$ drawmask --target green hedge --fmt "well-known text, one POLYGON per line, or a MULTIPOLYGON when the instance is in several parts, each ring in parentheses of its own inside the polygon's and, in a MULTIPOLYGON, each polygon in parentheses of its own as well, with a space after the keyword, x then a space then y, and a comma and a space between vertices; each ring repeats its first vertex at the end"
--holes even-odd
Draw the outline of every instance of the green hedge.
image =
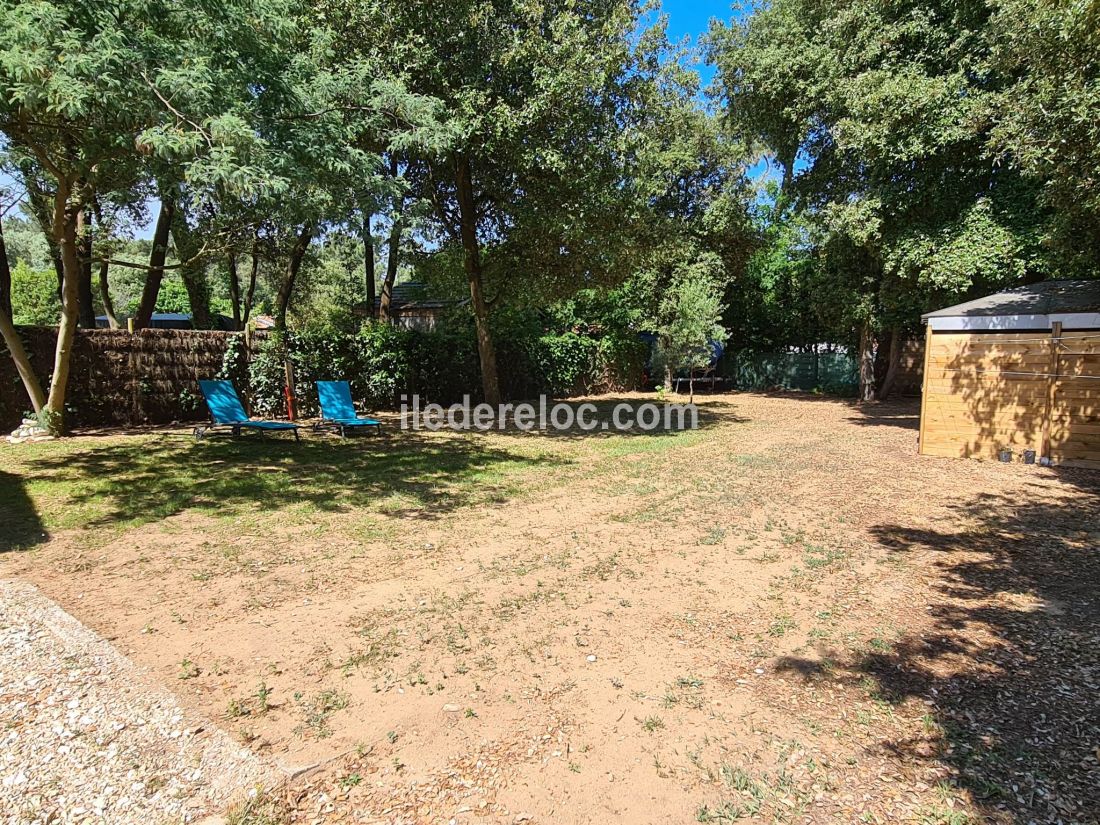
MULTIPOLYGON (((254 414, 275 416, 285 413, 283 393, 286 357, 293 363, 299 414, 306 417, 317 413, 314 380, 349 380, 354 398, 372 409, 397 407, 403 394, 419 394, 423 403, 455 404, 468 393, 474 401, 481 399, 480 366, 472 319, 452 317, 431 331, 417 331, 381 323, 365 323, 355 332, 326 326, 296 330, 284 336, 271 333, 255 343, 250 359, 245 360, 242 345, 231 346, 222 373, 247 389, 254 414)), ((638 389, 648 350, 630 331, 601 331, 597 334, 547 330, 531 317, 503 317, 493 322, 502 394, 509 399, 533 398, 541 394, 557 397, 638 389)))

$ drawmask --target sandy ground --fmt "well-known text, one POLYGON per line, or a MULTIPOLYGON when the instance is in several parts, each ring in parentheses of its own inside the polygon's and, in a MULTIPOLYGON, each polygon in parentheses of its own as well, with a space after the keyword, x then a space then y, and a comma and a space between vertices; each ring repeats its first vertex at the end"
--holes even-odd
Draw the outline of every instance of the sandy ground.
POLYGON ((204 514, 189 511, 123 533, 94 551, 72 531, 53 531, 49 543, 2 559, 0 573, 26 578, 157 676, 193 711, 215 720, 253 750, 293 772, 310 769, 284 792, 292 822, 725 822, 747 817, 789 822, 1096 822, 1100 804, 1097 603, 1100 473, 916 457, 916 404, 856 408, 844 402, 803 397, 737 395, 703 398, 706 428, 669 444, 642 436, 590 442, 542 436, 549 454, 561 447, 569 466, 529 469, 516 493, 495 503, 434 513, 395 508, 375 538, 341 529, 347 514, 330 513, 232 530, 204 514))

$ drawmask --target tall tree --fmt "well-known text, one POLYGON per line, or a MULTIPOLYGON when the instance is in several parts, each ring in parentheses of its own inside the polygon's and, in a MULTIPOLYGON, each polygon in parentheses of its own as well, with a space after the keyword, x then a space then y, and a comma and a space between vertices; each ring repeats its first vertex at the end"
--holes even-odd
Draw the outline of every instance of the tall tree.
POLYGON ((660 320, 656 327, 659 342, 658 359, 665 367, 665 385, 669 389, 673 371, 683 369, 688 371, 689 389, 689 402, 693 400, 695 371, 708 367, 714 359, 715 347, 724 345, 729 333, 720 323, 725 308, 722 304, 723 282, 714 275, 721 271, 720 263, 705 256, 693 265, 678 272, 676 278, 662 297, 656 314, 660 320))
POLYGON ((143 329, 150 326, 157 302, 165 269, 171 235, 171 228, 175 218, 176 202, 177 196, 175 190, 169 190, 162 194, 158 215, 153 234, 149 262, 140 301, 133 322, 134 329, 143 329))
MULTIPOLYGON (((192 326, 196 329, 209 329, 213 326, 210 304, 210 289, 207 279, 207 264, 209 257, 205 252, 196 216, 192 214, 184 195, 174 214, 171 225, 171 235, 176 254, 180 261, 180 274, 188 295, 188 301, 191 311, 192 326)), ((207 231, 213 234, 215 230, 208 226, 207 231)))
POLYGON ((1014 166, 1042 187, 1041 199, 1054 218, 1043 230, 1053 274, 1071 277, 1095 277, 1100 271, 1100 50, 1100 3, 1065 0, 1000 0, 992 4, 995 12, 992 18, 994 68, 1012 78, 994 102, 995 123, 991 136, 992 153, 998 161, 1014 166))
MULTIPOLYGON (((41 386, 31 366, 27 352, 13 324, 12 287, 12 276, 4 234, 2 221, 0 221, 0 338, 9 352, 36 414, 40 412, 46 402, 41 386)), ((4 202, 0 204, 0 217, 4 216, 14 203, 16 199, 4 197, 4 202)))
POLYGON ((392 295, 399 265, 399 259, 402 237, 406 222, 405 209, 407 183, 399 177, 400 165, 397 156, 391 153, 389 161, 389 180, 394 191, 390 213, 390 229, 386 249, 386 267, 381 288, 378 312, 379 319, 387 322, 391 320, 392 295))
POLYGON ((96 315, 92 288, 93 258, 93 220, 91 206, 94 197, 91 194, 77 216, 77 231, 79 261, 80 267, 78 289, 78 322, 81 327, 91 329, 96 328, 96 315))
POLYGON ((363 209, 361 215, 362 226, 361 235, 363 250, 365 301, 368 317, 374 319, 377 315, 377 311, 375 306, 377 293, 375 245, 372 230, 372 215, 368 209, 363 209))
POLYGON ((240 115, 240 104, 267 90, 270 73, 264 69, 281 54, 278 45, 288 24, 284 8, 278 0, 230 0, 215 7, 197 0, 155 5, 129 0, 108 4, 53 0, 32 3, 0 2, 0 130, 14 150, 33 160, 52 185, 48 231, 61 256, 62 304, 52 376, 44 416, 52 431, 61 432, 82 276, 78 226, 95 192, 122 187, 126 176, 137 174, 142 153, 193 159, 187 169, 211 181, 244 188, 252 184, 244 154, 256 138, 240 115), (231 114, 223 105, 229 94, 238 105, 231 114))
POLYGON ((109 280, 110 264, 109 256, 111 251, 110 237, 111 233, 109 225, 105 222, 105 215, 100 198, 93 196, 92 209, 96 231, 97 245, 93 248, 97 249, 99 258, 97 280, 101 301, 109 329, 116 329, 120 326, 111 293, 109 280))
POLYGON ((493 305, 505 296, 528 295, 616 277, 604 258, 615 244, 609 227, 622 221, 628 196, 623 167, 625 156, 619 137, 635 103, 634 87, 651 71, 643 56, 650 46, 633 37, 640 26, 640 7, 631 0, 604 0, 579 6, 565 0, 537 3, 462 0, 446 3, 390 1, 359 6, 345 24, 383 54, 395 71, 403 72, 414 91, 442 103, 440 141, 420 148, 409 170, 416 198, 433 206, 435 242, 443 255, 458 249, 476 328, 484 399, 492 404, 501 398, 490 312, 493 305))
MULTIPOLYGON (((993 103, 1009 79, 993 65, 989 7, 985 3, 920 0, 896 4, 805 0, 776 0, 741 21, 712 29, 709 50, 719 67, 718 84, 732 128, 748 142, 763 143, 782 166, 784 180, 801 213, 819 225, 826 272, 836 276, 827 296, 845 305, 822 307, 848 324, 839 335, 862 348, 862 361, 872 362, 874 341, 914 319, 922 305, 942 302, 969 292, 1041 275, 1037 227, 1045 218, 1035 188, 1010 166, 996 164, 987 151, 993 103)), ((862 398, 873 398, 870 369, 863 370, 862 398)))

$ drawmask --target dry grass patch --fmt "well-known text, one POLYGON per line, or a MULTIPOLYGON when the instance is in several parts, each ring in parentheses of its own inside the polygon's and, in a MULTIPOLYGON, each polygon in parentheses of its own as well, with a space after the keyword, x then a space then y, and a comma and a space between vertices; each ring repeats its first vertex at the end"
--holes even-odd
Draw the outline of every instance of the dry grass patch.
POLYGON ((290 821, 340 822, 351 811, 402 822, 497 819, 543 821, 859 822, 1089 821, 1099 778, 1095 689, 1100 481, 1096 474, 915 457, 915 406, 859 409, 838 400, 744 395, 704 399, 704 430, 662 435, 404 434, 344 444, 202 443, 153 438, 78 439, 11 453, 15 466, 1 480, 26 502, 3 514, 23 523, 3 560, 6 573, 29 578, 261 753, 298 767, 325 759, 329 769, 295 785, 290 821))

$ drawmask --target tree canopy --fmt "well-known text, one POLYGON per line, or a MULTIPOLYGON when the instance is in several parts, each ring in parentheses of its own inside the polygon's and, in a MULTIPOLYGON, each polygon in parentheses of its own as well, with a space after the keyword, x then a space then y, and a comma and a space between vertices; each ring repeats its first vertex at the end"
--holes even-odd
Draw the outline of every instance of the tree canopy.
POLYGON ((773 157, 782 171, 782 193, 794 206, 799 220, 811 222, 819 269, 825 276, 815 294, 824 315, 847 319, 870 343, 874 330, 913 326, 920 311, 976 291, 1039 278, 1096 272, 1097 248, 1079 235, 1067 245, 1070 226, 1083 231, 1098 214, 1088 195, 1094 194, 1096 87, 1095 4, 948 2, 921 0, 890 4, 775 0, 739 22, 716 26, 709 35, 709 51, 719 70, 717 85, 733 132, 773 157), (1058 40, 1071 46, 1056 52, 1058 40))
POLYGON ((196 325, 245 327, 258 313, 271 313, 277 327, 388 322, 395 281, 409 277, 464 303, 485 400, 502 396, 497 354, 513 315, 565 318, 579 308, 656 337, 664 356, 697 367, 698 337, 756 350, 836 345, 862 349, 866 364, 913 330, 923 309, 1004 284, 1054 277, 1093 277, 1100 269, 1099 6, 1070 0, 907 0, 901 3, 776 0, 713 27, 704 42, 717 79, 704 91, 692 63, 699 53, 669 41, 665 19, 637 0, 456 0, 322 0, 307 9, 282 0, 156 1, 0 0, 0 159, 13 188, 1 199, 0 328, 35 410, 60 431, 74 330, 97 322, 148 324, 155 309, 187 309, 196 325), (34 375, 13 322, 45 321, 56 313, 57 351, 49 376, 34 375), (136 239, 136 228, 156 218, 151 239, 136 239))

